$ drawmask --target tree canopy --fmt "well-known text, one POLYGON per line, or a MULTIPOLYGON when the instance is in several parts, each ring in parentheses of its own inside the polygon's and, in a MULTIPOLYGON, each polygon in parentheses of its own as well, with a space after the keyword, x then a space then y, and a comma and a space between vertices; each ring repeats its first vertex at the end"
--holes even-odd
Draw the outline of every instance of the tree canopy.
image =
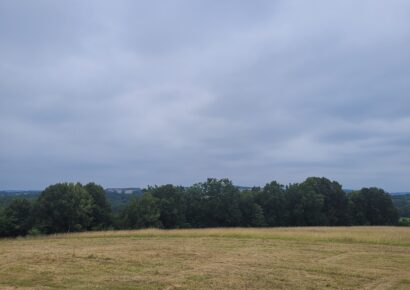
POLYGON ((204 182, 185 187, 170 184, 159 186, 148 186, 140 196, 132 196, 125 207, 117 214, 112 214, 111 205, 102 186, 90 182, 84 186, 79 183, 58 183, 45 188, 36 200, 15 199, 0 207, 0 236, 23 236, 29 233, 53 233, 107 229, 111 228, 126 229, 135 229, 151 227, 157 227, 169 229, 176 228, 205 227, 262 227, 285 226, 331 226, 354 225, 395 225, 398 221, 398 213, 389 194, 378 188, 366 188, 346 194, 339 183, 323 177, 309 177, 303 182, 284 186, 275 181, 269 182, 263 187, 248 188, 235 186, 231 180, 210 178, 204 182))

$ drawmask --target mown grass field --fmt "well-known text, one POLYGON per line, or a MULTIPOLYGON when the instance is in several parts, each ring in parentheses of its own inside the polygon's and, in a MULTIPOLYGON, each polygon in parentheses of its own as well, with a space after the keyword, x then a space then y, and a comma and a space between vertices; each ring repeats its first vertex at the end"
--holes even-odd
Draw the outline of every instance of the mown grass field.
POLYGON ((0 240, 0 289, 14 289, 18 288, 33 289, 65 288, 74 289, 257 289, 410 289, 410 228, 384 227, 342 227, 338 228, 313 227, 309 228, 240 229, 153 230, 98 232, 0 240))

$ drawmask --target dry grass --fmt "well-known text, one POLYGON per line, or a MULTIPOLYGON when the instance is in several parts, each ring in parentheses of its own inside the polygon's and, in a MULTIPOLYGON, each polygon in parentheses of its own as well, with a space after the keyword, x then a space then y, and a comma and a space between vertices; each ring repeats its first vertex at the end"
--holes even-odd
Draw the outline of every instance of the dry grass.
POLYGON ((362 227, 340 228, 312 227, 308 228, 172 230, 168 231, 154 230, 100 232, 73 234, 0 241, 0 288, 5 289, 25 288, 32 289, 65 288, 74 289, 97 289, 101 288, 140 289, 295 289, 410 289, 410 229, 390 227, 362 227))

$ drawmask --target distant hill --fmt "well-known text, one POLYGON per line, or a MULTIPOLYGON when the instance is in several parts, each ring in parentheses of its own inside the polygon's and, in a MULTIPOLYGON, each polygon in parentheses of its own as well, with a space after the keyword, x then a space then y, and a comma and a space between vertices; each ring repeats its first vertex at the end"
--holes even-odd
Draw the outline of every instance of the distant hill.
POLYGON ((245 186, 236 186, 236 188, 240 191, 245 191, 253 189, 251 188, 253 187, 245 186))
POLYGON ((38 190, 0 190, 0 196, 8 196, 25 195, 37 195, 42 191, 38 190))
POLYGON ((393 193, 389 193, 394 196, 405 195, 410 195, 410 192, 391 192, 393 193))
POLYGON ((140 188, 132 188, 128 187, 130 188, 107 188, 104 190, 108 193, 126 194, 136 194, 138 195, 142 193, 142 189, 140 188))
MULTIPOLYGON (((410 193, 410 192, 390 192, 389 194, 393 196, 405 195, 409 195, 410 193)), ((344 192, 349 193, 354 191, 355 190, 349 189, 343 189, 344 192)))

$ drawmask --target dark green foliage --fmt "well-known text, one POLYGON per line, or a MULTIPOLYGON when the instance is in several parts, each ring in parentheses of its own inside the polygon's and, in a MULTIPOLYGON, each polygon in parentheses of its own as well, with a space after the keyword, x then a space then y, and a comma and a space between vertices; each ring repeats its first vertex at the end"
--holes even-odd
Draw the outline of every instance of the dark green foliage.
POLYGON ((133 194, 124 193, 120 193, 106 190, 105 192, 106 196, 107 199, 110 204, 112 211, 113 215, 118 215, 129 203, 133 198, 142 195, 142 192, 132 193, 133 194))
POLYGON ((178 228, 187 226, 186 219, 186 205, 185 192, 183 187, 179 186, 174 186, 170 184, 167 185, 150 187, 145 191, 150 193, 159 200, 160 218, 161 225, 165 228, 178 228))
POLYGON ((391 197, 393 202, 393 203, 397 209, 400 217, 409 217, 410 219, 410 194, 407 194, 403 195, 396 195, 391 197))
POLYGON ((266 222, 268 226, 283 226, 288 224, 289 214, 286 208, 286 193, 283 186, 276 182, 277 181, 272 181, 264 186, 263 190, 258 190, 256 187, 252 190, 257 193, 255 196, 255 201, 263 210, 266 222))
POLYGON ((263 227, 267 225, 265 219, 262 207, 259 205, 255 203, 252 206, 251 210, 250 221, 250 226, 255 227, 263 227))
POLYGON ((6 217, 4 207, 0 205, 0 237, 5 237, 10 236, 8 229, 8 225, 9 223, 7 218, 6 217))
POLYGON ((253 227, 252 220, 254 216, 253 207, 255 203, 254 200, 254 193, 249 191, 245 191, 240 193, 240 210, 242 214, 241 226, 248 227, 253 227))
POLYGON ((29 201, 30 202, 34 202, 38 197, 40 193, 41 192, 33 191, 29 191, 27 192, 19 192, 11 194, 8 194, 4 192, 0 192, 0 205, 6 207, 16 199, 24 199, 29 201))
POLYGON ((325 225, 333 226, 348 225, 349 223, 348 206, 348 200, 345 193, 342 189, 341 185, 335 181, 331 181, 323 177, 311 177, 306 179, 303 183, 289 185, 286 191, 287 208, 289 212, 289 224, 295 226, 302 226, 325 225))
POLYGON ((399 226, 403 226, 410 227, 410 217, 401 217, 399 220, 398 226, 399 224, 399 226))
POLYGON ((323 200, 322 210, 324 225, 336 226, 340 225, 344 225, 348 223, 348 200, 346 195, 341 186, 338 182, 331 181, 323 177, 322 178, 314 177, 310 177, 305 180, 301 185, 306 188, 305 191, 313 192, 317 195, 322 196, 323 200))
POLYGON ((205 207, 205 202, 206 198, 203 194, 200 184, 196 184, 186 189, 186 202, 187 206, 186 211, 186 216, 187 222, 191 227, 198 228, 205 227, 207 223, 207 211, 205 207))
POLYGON ((3 217, 4 221, 3 230, 9 236, 25 236, 29 231, 33 225, 33 221, 32 208, 30 202, 24 199, 14 199, 4 210, 3 217))
POLYGON ((35 211, 37 227, 44 233, 53 233, 77 231, 87 230, 91 227, 93 219, 92 220, 93 200, 90 194, 83 188, 81 184, 65 183, 60 183, 48 187, 42 192, 37 201, 35 211))
POLYGON ((240 208, 242 216, 241 226, 250 227, 260 227, 267 226, 266 219, 265 221, 264 211, 262 207, 258 204, 255 201, 258 192, 252 191, 245 191, 240 194, 240 208))
POLYGON ((159 200, 152 195, 152 194, 148 192, 140 196, 133 199, 130 204, 126 207, 122 213, 121 219, 123 224, 125 228, 137 229, 142 228, 157 227, 161 227, 160 218, 159 200))
POLYGON ((81 231, 95 229, 106 229, 111 226, 112 222, 111 208, 109 202, 107 201, 104 189, 100 186, 93 183, 83 186, 79 183, 75 184, 71 183, 60 183, 48 187, 41 193, 35 204, 36 229, 43 233, 55 233, 62 232, 81 231))
POLYGON ((392 202, 390 195, 385 192, 381 189, 372 187, 373 188, 363 188, 359 191, 356 191, 349 193, 349 210, 353 225, 393 225, 398 223, 398 213, 392 202))
POLYGON ((187 203, 190 208, 187 213, 188 223, 195 227, 229 227, 239 226, 241 222, 240 197, 239 190, 234 186, 230 180, 226 179, 214 179, 210 178, 204 183, 198 183, 188 190, 188 198, 187 203))
POLYGON ((91 214, 92 218, 91 222, 89 226, 90 229, 105 229, 109 227, 112 223, 111 206, 107 200, 106 195, 104 189, 100 186, 93 183, 89 183, 83 187, 88 192, 91 197, 92 201, 91 214))
POLYGON ((324 200, 324 196, 313 189, 306 184, 302 183, 303 184, 293 184, 288 186, 287 191, 287 208, 289 211, 289 225, 294 226, 307 226, 322 225, 326 224, 326 217, 323 212, 324 200))
MULTIPOLYGON (((135 229, 153 227, 171 228, 223 227, 310 226, 373 225, 398 225, 398 213, 392 202, 391 196, 379 188, 366 188, 346 194, 339 183, 324 178, 310 177, 301 183, 291 184, 285 187, 273 180, 262 188, 235 187, 229 179, 210 179, 187 188, 171 185, 155 186, 146 188, 141 195, 111 193, 114 201, 127 197, 120 201, 122 209, 118 215, 112 216, 111 205, 103 188, 93 183, 85 185, 69 183, 60 183, 47 187, 39 196, 37 200, 32 201, 7 197, 7 203, 0 206, 0 237, 11 236, 23 236, 27 234, 51 233, 105 229, 112 227, 123 229, 135 229)), ((409 221, 402 219, 400 225, 407 225, 409 221)), ((401 204, 404 209, 407 201, 403 200, 401 204)))

